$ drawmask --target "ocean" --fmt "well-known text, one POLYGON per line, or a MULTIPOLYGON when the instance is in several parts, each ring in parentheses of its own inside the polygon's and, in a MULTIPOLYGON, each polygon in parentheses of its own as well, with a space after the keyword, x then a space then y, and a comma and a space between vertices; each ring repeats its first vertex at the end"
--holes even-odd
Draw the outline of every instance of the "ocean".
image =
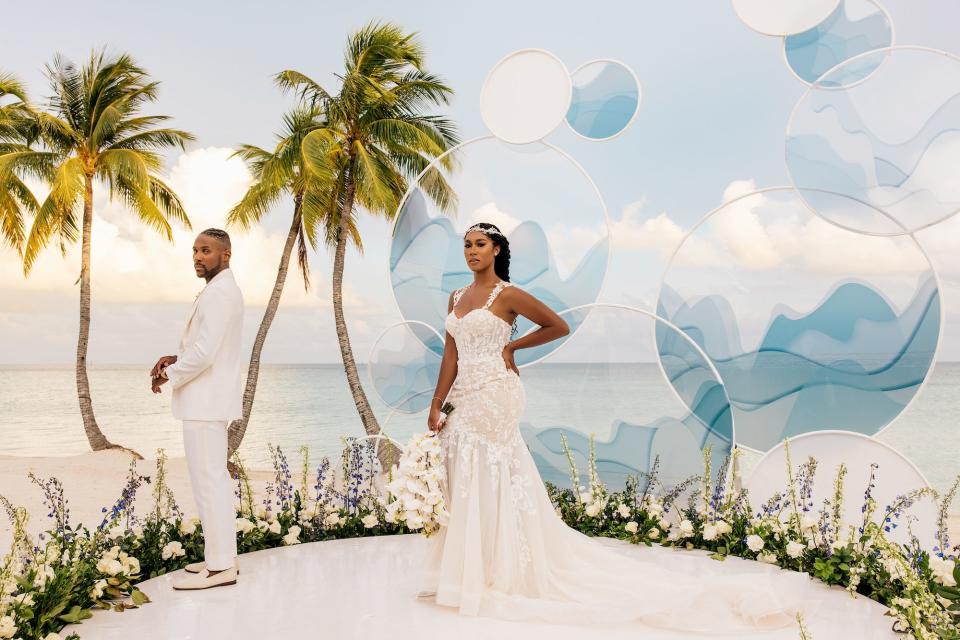
MULTIPOLYGON (((300 445, 308 445, 314 462, 324 455, 336 457, 341 450, 341 436, 362 436, 362 427, 349 393, 341 364, 263 366, 253 413, 240 453, 249 467, 270 468, 267 443, 280 446, 297 469, 300 445)), ((613 364, 599 376, 596 369, 578 364, 540 364, 520 372, 527 394, 525 421, 537 426, 573 424, 601 439, 609 435, 612 422, 618 418, 646 424, 664 415, 683 415, 679 403, 668 391, 655 364, 613 364)), ((55 365, 0 365, 0 455, 35 456, 68 456, 88 451, 77 404, 73 366, 55 365)), ((94 409, 101 428, 109 439, 151 457, 159 447, 172 456, 183 456, 180 423, 171 417, 169 390, 158 396, 149 391, 148 364, 115 366, 93 365, 89 371, 94 409)), ((960 363, 939 363, 918 398, 878 437, 912 460, 936 490, 946 490, 960 470, 960 429, 955 418, 960 414, 960 363)), ((365 366, 361 366, 362 379, 378 418, 388 434, 402 442, 426 427, 426 414, 391 414, 371 389, 365 366)))

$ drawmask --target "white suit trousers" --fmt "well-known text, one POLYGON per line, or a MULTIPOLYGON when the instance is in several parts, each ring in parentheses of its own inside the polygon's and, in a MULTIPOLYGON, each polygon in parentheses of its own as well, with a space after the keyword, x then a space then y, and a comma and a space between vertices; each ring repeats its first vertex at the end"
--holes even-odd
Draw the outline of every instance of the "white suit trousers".
POLYGON ((228 447, 227 433, 229 423, 225 421, 204 421, 184 420, 183 425, 184 445, 192 488, 201 521, 205 541, 204 558, 209 570, 218 571, 232 568, 237 553, 233 483, 226 466, 228 447))

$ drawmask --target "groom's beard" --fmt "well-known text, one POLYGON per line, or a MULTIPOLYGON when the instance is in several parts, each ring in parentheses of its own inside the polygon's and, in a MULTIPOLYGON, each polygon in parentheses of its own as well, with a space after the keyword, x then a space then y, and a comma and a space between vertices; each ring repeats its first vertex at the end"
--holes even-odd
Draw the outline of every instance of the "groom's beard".
POLYGON ((211 279, 224 269, 222 257, 217 265, 208 269, 205 265, 201 264, 194 265, 197 273, 198 277, 202 277, 209 281, 211 279))

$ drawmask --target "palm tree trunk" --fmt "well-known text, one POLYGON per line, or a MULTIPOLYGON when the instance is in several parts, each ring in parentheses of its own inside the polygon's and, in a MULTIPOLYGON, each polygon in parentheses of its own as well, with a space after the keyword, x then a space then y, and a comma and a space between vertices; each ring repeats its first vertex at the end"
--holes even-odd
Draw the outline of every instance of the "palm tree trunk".
POLYGON ((269 330, 275 317, 283 290, 288 271, 290 258, 301 224, 302 194, 297 194, 294 199, 295 204, 293 220, 283 250, 274 287, 260 325, 252 350, 243 398, 243 417, 230 423, 228 437, 228 459, 239 447, 245 434, 251 413, 257 387, 261 353, 269 330))
MULTIPOLYGON (((125 449, 110 442, 101 431, 96 421, 93 409, 87 372, 87 354, 90 328, 91 290, 91 243, 93 208, 93 185, 92 175, 86 175, 85 180, 84 205, 82 227, 82 245, 80 287, 80 316, 76 363, 76 378, 80 410, 87 439, 93 451, 99 451, 109 449, 125 449)), ((138 453, 131 451, 137 458, 143 458, 138 453)))
MULTIPOLYGON (((371 435, 379 434, 381 430, 375 415, 372 410, 360 381, 349 338, 343 310, 342 286, 349 226, 355 195, 355 185, 352 175, 348 175, 345 185, 346 189, 335 253, 333 269, 333 304, 336 330, 347 381, 354 401, 361 418, 366 434, 371 435)), ((397 459, 397 454, 388 443, 378 449, 382 469, 387 469, 397 459)))

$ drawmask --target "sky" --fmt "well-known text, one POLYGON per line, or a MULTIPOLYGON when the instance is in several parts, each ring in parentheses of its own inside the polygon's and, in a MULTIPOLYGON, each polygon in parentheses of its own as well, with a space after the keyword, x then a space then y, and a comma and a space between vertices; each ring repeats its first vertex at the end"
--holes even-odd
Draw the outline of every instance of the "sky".
MULTIPOLYGON (((789 114, 806 88, 784 66, 781 40, 754 33, 739 20, 728 0, 656 2, 502 2, 467 3, 415 2, 298 3, 210 2, 93 2, 18 3, 5 9, 0 36, 0 69, 20 76, 38 103, 49 93, 42 68, 58 53, 79 63, 95 48, 129 53, 161 83, 160 98, 149 111, 174 116, 173 124, 197 136, 186 152, 170 152, 163 174, 183 199, 195 229, 223 225, 226 212, 249 184, 249 174, 231 150, 243 142, 270 147, 282 114, 293 102, 272 85, 272 74, 293 67, 334 88, 348 33, 372 20, 392 20, 421 35, 430 70, 444 77, 457 93, 447 112, 465 140, 488 134, 479 113, 480 91, 489 68, 510 51, 533 47, 554 52, 571 69, 596 57, 622 60, 636 72, 644 91, 638 116, 623 135, 603 143, 584 141, 560 126, 546 141, 574 157, 591 176, 605 199, 614 248, 600 300, 651 309, 671 253, 688 229, 732 194, 790 183, 784 160, 784 134, 789 114)), ((190 251, 194 233, 180 228, 171 244, 137 224, 128 211, 97 190, 93 240, 93 306, 89 361, 93 364, 148 363, 174 350, 192 299, 203 283, 193 276, 190 251)), ((46 253, 26 280, 12 251, 0 248, 0 364, 72 364, 76 348, 79 254, 46 253)), ((292 271, 262 357, 268 363, 336 362, 339 358, 330 303, 331 257, 323 250, 311 256, 313 286, 308 293, 292 271)), ((348 253, 345 277, 346 313, 355 352, 362 361, 381 331, 401 320, 387 277, 388 222, 365 215, 360 225, 366 251, 348 253)), ((234 270, 246 300, 245 341, 251 344, 273 283, 293 205, 284 201, 251 232, 234 231, 234 270)), ((947 312, 940 360, 960 359, 960 219, 955 218, 916 235, 939 273, 947 312)), ((895 25, 897 44, 919 44, 956 52, 960 5, 952 0, 884 0, 895 25)))

